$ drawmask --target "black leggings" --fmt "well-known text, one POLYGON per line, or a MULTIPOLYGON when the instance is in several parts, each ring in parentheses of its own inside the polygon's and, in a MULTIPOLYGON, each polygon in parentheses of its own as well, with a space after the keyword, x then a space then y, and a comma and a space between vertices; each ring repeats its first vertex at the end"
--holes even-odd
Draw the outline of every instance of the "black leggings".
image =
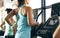
POLYGON ((4 35, 4 31, 0 30, 0 36, 3 36, 4 35))
POLYGON ((14 35, 9 35, 11 36, 7 35, 9 36, 5 36, 5 38, 14 38, 14 35))

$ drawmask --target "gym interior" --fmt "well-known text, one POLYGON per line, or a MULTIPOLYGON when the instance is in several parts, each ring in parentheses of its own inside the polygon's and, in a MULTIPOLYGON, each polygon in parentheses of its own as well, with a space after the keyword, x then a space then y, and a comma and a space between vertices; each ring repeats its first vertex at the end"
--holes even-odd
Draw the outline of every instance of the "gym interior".
MULTIPOLYGON (((29 6, 31 6, 33 10, 33 19, 34 19, 34 21, 39 22, 40 26, 37 27, 36 26, 33 27, 33 26, 31 27, 32 29, 31 29, 31 38, 60 38, 60 27, 59 27, 60 26, 60 0, 30 0, 30 2, 29 2, 29 6), (57 35, 55 35, 57 31, 57 35)), ((6 14, 4 12, 10 12, 12 9, 15 9, 16 7, 15 5, 12 5, 13 4, 13 1, 16 1, 16 0, 0 0, 0 14, 1 16, 0 16, 0 24, 1 24, 1 22, 3 22, 3 21, 5 17, 4 16, 6 16, 6 14), (1 12, 3 13, 1 14, 1 12), (1 18, 2 16, 3 18, 1 18), (4 11, 5 10, 5 11, 4 11), (4 15, 5 14, 5 15, 4 15)), ((1 29, 1 27, 0 27, 0 38, 5 38, 4 33, 6 31, 4 29, 5 29, 5 25, 3 26, 3 30, 1 29), (4 31, 3 30, 4 30, 4 31)), ((15 16, 13 16, 13 18, 16 21, 15 16)), ((8 36, 7 38, 9 38, 8 36)))

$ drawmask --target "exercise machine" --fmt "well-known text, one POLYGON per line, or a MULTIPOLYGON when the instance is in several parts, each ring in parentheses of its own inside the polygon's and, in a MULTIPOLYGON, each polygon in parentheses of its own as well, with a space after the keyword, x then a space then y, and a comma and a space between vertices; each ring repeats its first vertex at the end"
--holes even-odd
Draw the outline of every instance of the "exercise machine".
POLYGON ((52 38, 52 36, 55 30, 59 24, 58 16, 60 16, 60 10, 59 12, 60 8, 60 3, 52 4, 51 7, 52 5, 51 10, 51 16, 46 22, 46 20, 45 16, 46 18, 45 13, 46 13, 45 9, 46 11, 45 0, 41 0, 45 2, 44 3, 42 2, 43 3, 42 7, 42 11, 40 12, 41 13, 37 15, 37 17, 36 21, 37 21, 40 14, 41 14, 42 14, 42 22, 39 27, 31 27, 33 28, 31 32, 32 36, 31 34, 31 38, 36 38, 34 37, 41 36, 43 38, 52 38))

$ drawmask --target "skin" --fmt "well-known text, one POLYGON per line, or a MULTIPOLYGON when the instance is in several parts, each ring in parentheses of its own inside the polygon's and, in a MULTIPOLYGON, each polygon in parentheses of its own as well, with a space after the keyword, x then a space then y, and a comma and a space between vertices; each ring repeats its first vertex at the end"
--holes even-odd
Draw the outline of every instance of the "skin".
MULTIPOLYGON (((34 21, 32 17, 32 8, 28 6, 27 7, 29 0, 25 0, 24 3, 24 5, 22 9, 23 12, 22 13, 23 16, 27 16, 27 21, 30 26, 40 25, 38 24, 40 23, 34 22, 34 21)), ((7 16, 5 19, 10 25, 12 25, 9 21, 10 18, 17 14, 19 13, 17 12, 21 9, 15 8, 17 9, 12 10, 7 16)))
MULTIPOLYGON (((4 20, 0 25, 0 26, 5 33, 5 29, 3 28, 3 24, 4 25, 6 20, 4 20)), ((13 18, 10 18, 9 21, 11 24, 12 27, 14 23, 15 22, 13 18)), ((14 29, 15 28, 12 29, 14 34, 15 34, 16 30, 16 28, 14 29)), ((16 7, 17 5, 14 1, 14 4, 16 4, 16 7)))
MULTIPOLYGON (((59 24, 57 28, 53 34, 53 38, 60 38, 60 22, 59 23, 59 24)), ((59 20, 60 21, 60 15, 58 18, 59 20)))
MULTIPOLYGON (((16 32, 17 31, 17 27, 13 27, 12 28, 12 29, 14 36, 16 32)), ((12 18, 10 18, 10 22, 12 25, 13 26, 14 22, 14 19, 12 18)))
MULTIPOLYGON (((5 20, 0 26, 2 28, 2 32, 3 30, 5 33, 5 28, 4 30, 3 25, 5 24, 5 20)), ((14 23, 14 19, 12 18, 11 18, 9 19, 10 23, 11 21, 12 27, 14 23)), ((17 27, 15 28, 14 26, 12 29, 12 30, 15 35, 17 28, 17 27)))
POLYGON ((60 38, 60 23, 57 28, 53 34, 53 38, 60 38))
MULTIPOLYGON (((14 24, 14 22, 13 18, 10 18, 9 20, 12 25, 14 24)), ((3 30, 3 26, 5 23, 5 21, 3 22, 2 23, 0 26, 3 30)))

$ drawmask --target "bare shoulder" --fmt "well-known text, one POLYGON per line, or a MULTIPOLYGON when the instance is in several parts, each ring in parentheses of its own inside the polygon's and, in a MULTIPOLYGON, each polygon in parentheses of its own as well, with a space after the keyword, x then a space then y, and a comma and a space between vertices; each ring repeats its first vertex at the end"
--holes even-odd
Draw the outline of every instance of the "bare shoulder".
POLYGON ((17 8, 13 10, 16 12, 18 12, 19 9, 17 8))
POLYGON ((29 11, 33 10, 32 9, 30 6, 26 6, 26 10, 29 11))
POLYGON ((28 9, 33 9, 29 6, 25 7, 28 9))
POLYGON ((19 9, 17 8, 13 10, 15 13, 16 15, 18 13, 19 9))

